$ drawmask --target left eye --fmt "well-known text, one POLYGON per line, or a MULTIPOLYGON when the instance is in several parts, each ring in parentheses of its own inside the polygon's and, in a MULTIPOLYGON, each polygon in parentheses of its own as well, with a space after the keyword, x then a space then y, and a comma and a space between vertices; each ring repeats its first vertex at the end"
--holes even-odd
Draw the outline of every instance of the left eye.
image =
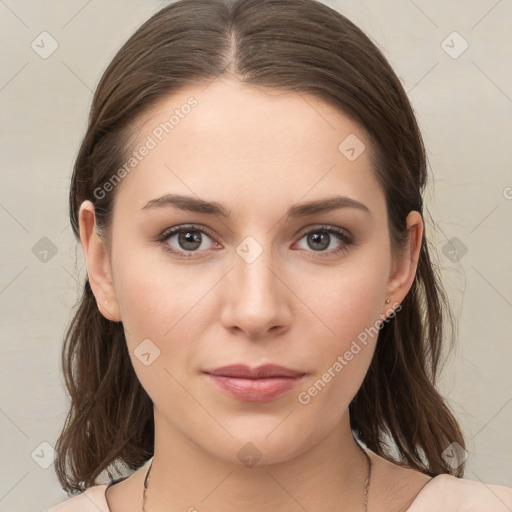
POLYGON ((349 233, 342 229, 329 226, 321 226, 310 230, 302 235, 301 240, 306 237, 307 250, 312 246, 311 256, 315 258, 320 257, 326 257, 339 254, 349 250, 351 246, 354 243, 352 237, 349 233), (328 249, 334 239, 338 242, 338 246, 327 251, 323 249, 328 249))

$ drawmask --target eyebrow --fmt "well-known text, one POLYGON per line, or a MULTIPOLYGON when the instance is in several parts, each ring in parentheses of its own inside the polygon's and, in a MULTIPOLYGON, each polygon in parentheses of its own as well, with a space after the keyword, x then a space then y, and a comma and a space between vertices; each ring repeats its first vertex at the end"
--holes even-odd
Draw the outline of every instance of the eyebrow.
MULTIPOLYGON (((217 202, 210 202, 197 198, 187 196, 172 194, 165 195, 151 200, 145 204, 141 210, 148 210, 166 207, 174 207, 182 210, 213 215, 218 215, 228 219, 230 212, 221 204, 217 202)), ((348 208, 356 209, 365 213, 371 217, 370 209, 364 204, 354 199, 344 196, 334 196, 329 198, 294 205, 285 214, 285 218, 294 218, 332 211, 337 209, 348 208)))

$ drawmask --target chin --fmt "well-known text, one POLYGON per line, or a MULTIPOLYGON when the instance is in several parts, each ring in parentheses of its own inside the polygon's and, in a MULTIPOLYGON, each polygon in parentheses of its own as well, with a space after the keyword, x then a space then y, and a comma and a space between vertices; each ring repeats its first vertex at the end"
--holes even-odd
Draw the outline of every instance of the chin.
POLYGON ((307 435, 303 424, 300 428, 292 428, 292 418, 286 418, 286 414, 282 414, 278 417, 273 417, 264 422, 255 418, 251 425, 246 420, 243 427, 226 426, 228 430, 234 437, 223 436, 223 439, 210 438, 210 446, 204 447, 216 457, 232 464, 242 465, 248 467, 270 465, 285 462, 303 453, 316 444, 323 435, 319 432, 316 436, 307 435), (216 448, 212 453, 212 446, 216 448))

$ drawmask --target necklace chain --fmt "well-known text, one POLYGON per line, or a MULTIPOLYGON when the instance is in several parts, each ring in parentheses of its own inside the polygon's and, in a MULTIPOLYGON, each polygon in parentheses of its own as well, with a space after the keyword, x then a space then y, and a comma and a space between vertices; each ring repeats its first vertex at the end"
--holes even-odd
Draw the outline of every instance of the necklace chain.
MULTIPOLYGON (((365 512, 368 512, 368 494, 370 485, 372 468, 372 462, 366 450, 365 450, 357 443, 360 448, 363 452, 367 460, 368 466, 368 472, 363 492, 363 503, 365 512)), ((144 487, 142 505, 142 512, 147 512, 145 507, 146 505, 146 501, 149 478, 153 462, 152 460, 148 469, 144 482, 144 487)))

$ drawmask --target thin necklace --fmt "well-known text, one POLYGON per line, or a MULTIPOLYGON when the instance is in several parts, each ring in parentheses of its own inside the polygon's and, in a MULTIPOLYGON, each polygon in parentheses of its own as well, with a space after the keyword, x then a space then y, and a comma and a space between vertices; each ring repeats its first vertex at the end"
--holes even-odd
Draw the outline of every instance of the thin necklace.
MULTIPOLYGON (((357 443, 360 449, 362 450, 366 457, 368 465, 368 471, 363 492, 363 503, 365 512, 369 511, 368 510, 368 496, 371 478, 372 466, 372 462, 366 450, 364 449, 357 443)), ((146 503, 146 498, 148 486, 149 478, 152 466, 153 460, 152 460, 148 469, 144 482, 144 487, 142 505, 142 512, 147 512, 145 507, 146 503)))

